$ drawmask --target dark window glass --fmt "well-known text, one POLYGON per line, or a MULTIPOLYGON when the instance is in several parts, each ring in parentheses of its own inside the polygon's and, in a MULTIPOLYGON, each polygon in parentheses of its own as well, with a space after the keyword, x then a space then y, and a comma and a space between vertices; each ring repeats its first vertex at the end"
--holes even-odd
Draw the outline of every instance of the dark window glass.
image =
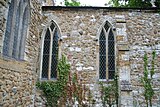
POLYGON ((49 29, 47 29, 44 41, 43 52, 43 57, 42 70, 42 79, 45 79, 43 78, 47 79, 48 77, 49 63, 49 59, 50 45, 50 34, 49 29))
POLYGON ((102 79, 106 79, 106 39, 103 29, 100 35, 99 42, 99 78, 102 79))
POLYGON ((50 27, 52 31, 53 31, 53 30, 55 26, 52 22, 50 27))
POLYGON ((58 57, 58 34, 57 29, 56 29, 53 36, 52 50, 52 62, 51 66, 52 64, 51 69, 51 78, 57 78, 57 71, 58 57))
POLYGON ((112 30, 110 30, 108 37, 108 72, 109 76, 108 74, 109 78, 109 79, 113 79, 114 78, 115 70, 115 54, 114 41, 114 36, 112 30))
POLYGON ((107 32, 109 28, 109 25, 107 21, 104 26, 104 27, 106 31, 107 32))

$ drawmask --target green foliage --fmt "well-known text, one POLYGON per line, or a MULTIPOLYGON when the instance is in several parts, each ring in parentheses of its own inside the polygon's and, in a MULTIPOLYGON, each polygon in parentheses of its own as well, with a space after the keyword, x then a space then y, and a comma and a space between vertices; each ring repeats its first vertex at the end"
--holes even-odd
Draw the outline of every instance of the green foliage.
POLYGON ((155 2, 155 6, 160 8, 160 0, 156 0, 155 2))
POLYGON ((70 66, 67 62, 66 58, 63 54, 62 57, 58 64, 58 76, 57 81, 49 81, 37 82, 36 86, 43 91, 43 94, 46 98, 47 102, 47 106, 52 107, 54 106, 58 106, 58 101, 62 96, 66 94, 64 90, 66 83, 67 85, 68 78, 70 67, 70 66))
POLYGON ((152 56, 151 69, 149 73, 148 66, 148 60, 147 55, 145 52, 144 59, 144 68, 143 77, 141 77, 141 81, 143 85, 144 89, 144 95, 147 106, 148 107, 149 104, 150 106, 151 107, 152 107, 152 98, 154 94, 153 85, 153 81, 152 83, 153 77, 153 76, 155 73, 154 68, 155 62, 155 58, 156 54, 154 50, 152 53, 152 56), (150 73, 150 78, 149 76, 150 73))
MULTIPOLYGON (((87 100, 85 95, 87 90, 90 90, 86 88, 84 84, 83 86, 82 83, 79 79, 78 74, 76 73, 71 74, 69 71, 70 71, 70 66, 67 62, 66 57, 63 55, 61 59, 58 64, 58 76, 57 81, 49 81, 37 82, 36 86, 43 91, 43 95, 46 99, 46 106, 51 107, 62 107, 66 106, 69 107, 73 106, 76 101, 77 101, 79 106, 82 107, 82 106, 87 107, 87 105, 82 102, 87 100)), ((89 93, 88 99, 91 99, 91 95, 89 93)))
POLYGON ((108 105, 110 107, 116 104, 117 106, 118 107, 118 100, 119 96, 118 89, 118 75, 115 75, 114 80, 115 81, 110 82, 112 83, 107 84, 107 86, 104 86, 104 83, 106 85, 105 83, 101 82, 100 81, 101 89, 101 97, 103 105, 103 107, 106 107, 108 105))
MULTIPOLYGON (((151 0, 110 0, 109 4, 110 3, 111 4, 112 2, 113 6, 114 7, 124 7, 139 8, 147 8, 152 7, 151 0)), ((156 7, 160 7, 160 0, 155 0, 155 2, 154 2, 156 7)))
POLYGON ((119 7, 120 5, 119 0, 112 0, 113 4, 113 7, 119 7))
POLYGON ((138 8, 136 7, 145 8, 152 7, 151 3, 149 2, 152 0, 128 0, 128 4, 125 6, 129 7, 138 8))
POLYGON ((64 0, 65 6, 80 6, 81 5, 80 2, 79 2, 76 0, 71 0, 71 2, 68 1, 70 0, 64 0))

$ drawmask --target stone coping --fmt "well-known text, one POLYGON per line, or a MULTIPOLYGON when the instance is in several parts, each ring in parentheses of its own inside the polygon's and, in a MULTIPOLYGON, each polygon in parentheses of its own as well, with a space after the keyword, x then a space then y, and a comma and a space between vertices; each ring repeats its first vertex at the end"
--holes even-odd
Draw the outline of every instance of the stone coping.
POLYGON ((88 9, 91 10, 89 9, 93 10, 97 10, 102 9, 112 11, 143 11, 154 12, 158 12, 160 9, 160 8, 155 7, 147 8, 134 8, 120 7, 102 7, 88 6, 42 6, 42 10, 44 11, 51 10, 84 10, 88 9))

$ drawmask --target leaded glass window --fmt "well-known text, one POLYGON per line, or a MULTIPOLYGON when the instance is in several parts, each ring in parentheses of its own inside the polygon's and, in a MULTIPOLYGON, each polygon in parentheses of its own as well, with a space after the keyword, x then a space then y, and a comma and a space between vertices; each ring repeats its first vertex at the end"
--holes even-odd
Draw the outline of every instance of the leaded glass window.
POLYGON ((99 79, 112 79, 114 78, 115 70, 115 50, 114 35, 111 28, 110 24, 107 21, 104 26, 103 25, 102 30, 99 37, 99 79))
POLYGON ((106 39, 103 29, 100 35, 99 42, 99 78, 102 79, 106 79, 106 39))
POLYGON ((59 37, 59 32, 58 28, 54 22, 53 21, 47 29, 44 39, 43 48, 42 52, 43 50, 42 62, 41 79, 44 80, 48 80, 52 79, 52 80, 57 78, 57 71, 58 57, 58 53, 59 47, 58 43, 59 37))
POLYGON ((113 79, 114 78, 115 70, 115 55, 114 42, 114 36, 112 30, 109 31, 108 40, 108 77, 109 79, 113 79))

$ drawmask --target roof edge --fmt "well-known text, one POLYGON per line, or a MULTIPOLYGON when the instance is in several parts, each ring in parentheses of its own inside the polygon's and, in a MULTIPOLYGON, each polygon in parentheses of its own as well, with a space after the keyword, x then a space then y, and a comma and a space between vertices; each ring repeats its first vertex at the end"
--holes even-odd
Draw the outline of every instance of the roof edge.
POLYGON ((64 9, 67 10, 65 9, 73 10, 71 9, 77 10, 90 9, 94 10, 103 9, 109 10, 124 11, 125 10, 126 11, 133 10, 142 11, 140 10, 153 11, 158 11, 156 12, 160 11, 160 8, 155 7, 145 8, 135 8, 121 7, 101 7, 87 6, 42 6, 42 10, 44 11, 51 10, 60 10, 64 9))

